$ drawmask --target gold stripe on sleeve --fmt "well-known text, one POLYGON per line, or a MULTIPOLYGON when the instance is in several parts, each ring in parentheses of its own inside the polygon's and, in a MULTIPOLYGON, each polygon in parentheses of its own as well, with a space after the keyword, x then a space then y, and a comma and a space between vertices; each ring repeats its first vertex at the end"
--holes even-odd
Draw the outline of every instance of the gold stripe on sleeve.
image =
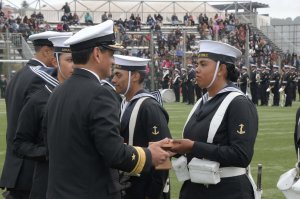
POLYGON ((137 152, 138 156, 138 160, 134 168, 130 173, 131 174, 137 174, 141 173, 145 165, 146 159, 146 155, 144 150, 140 147, 134 147, 137 152))

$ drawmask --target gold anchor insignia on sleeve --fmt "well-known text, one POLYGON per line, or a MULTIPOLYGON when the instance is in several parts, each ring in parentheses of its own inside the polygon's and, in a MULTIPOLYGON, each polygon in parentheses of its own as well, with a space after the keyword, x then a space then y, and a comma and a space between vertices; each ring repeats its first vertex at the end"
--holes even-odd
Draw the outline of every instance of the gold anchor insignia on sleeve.
POLYGON ((155 125, 153 128, 154 131, 151 133, 154 135, 158 135, 159 133, 159 131, 157 131, 157 127, 155 125))
POLYGON ((132 156, 132 161, 134 161, 136 156, 135 155, 134 153, 132 156))
POLYGON ((239 126, 240 128, 238 132, 237 130, 237 133, 243 135, 241 134, 245 134, 245 131, 243 130, 244 126, 244 124, 240 124, 239 126))

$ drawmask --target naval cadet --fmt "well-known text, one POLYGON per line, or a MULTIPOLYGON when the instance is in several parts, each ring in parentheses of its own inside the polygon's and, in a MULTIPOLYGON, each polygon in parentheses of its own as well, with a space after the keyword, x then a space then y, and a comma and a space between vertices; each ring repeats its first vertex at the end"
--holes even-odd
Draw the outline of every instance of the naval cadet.
POLYGON ((193 199, 197 197, 205 199, 254 199, 253 180, 250 180, 246 169, 249 165, 253 156, 254 149, 254 145, 258 129, 258 117, 256 109, 253 103, 232 82, 236 81, 238 77, 238 72, 235 66, 236 59, 242 55, 241 51, 234 47, 223 43, 212 41, 200 41, 198 65, 196 69, 196 81, 201 88, 207 88, 207 92, 195 105, 187 120, 186 124, 183 131, 183 139, 173 141, 174 145, 171 150, 180 154, 184 154, 188 164, 193 163, 193 167, 189 167, 191 173, 191 168, 195 168, 198 172, 189 174, 183 184, 180 193, 180 199, 193 199), (202 173, 200 169, 204 170, 211 164, 215 169, 218 164, 220 177, 216 182, 214 177, 215 173, 207 171, 207 178, 196 177, 202 173), (211 161, 203 166, 202 159, 211 161))
POLYGON ((0 181, 0 187, 8 189, 4 194, 6 198, 28 198, 30 193, 34 166, 34 162, 31 160, 23 159, 17 156, 13 152, 13 140, 15 136, 19 115, 24 105, 31 94, 40 89, 46 84, 54 86, 58 85, 58 81, 50 75, 54 72, 52 65, 52 60, 54 59, 53 52, 53 43, 47 39, 50 37, 66 35, 70 35, 73 33, 61 33, 50 31, 31 35, 29 38, 33 43, 36 52, 34 58, 30 59, 28 63, 19 71, 14 76, 10 81, 7 87, 5 101, 6 101, 7 119, 6 144, 7 144, 5 160, 0 181))
MULTIPOLYGON (((46 150, 44 137, 41 126, 45 107, 49 97, 53 91, 54 87, 50 85, 45 85, 44 87, 34 93, 24 106, 19 116, 16 134, 14 141, 14 152, 21 158, 33 160, 35 161, 35 167, 33 177, 33 182, 29 199, 46 199, 46 195, 48 176, 48 162, 46 158, 46 150)), ((57 66, 57 78, 60 84, 70 77, 73 71, 73 64, 71 52, 69 46, 66 46, 62 43, 71 36, 61 36, 59 37, 50 37, 49 40, 54 44, 54 54, 55 58, 52 65, 57 66)))
POLYGON ((243 66, 242 69, 240 80, 240 88, 243 93, 246 94, 248 82, 249 77, 248 75, 248 71, 247 73, 248 68, 245 66, 243 66))
POLYGON ((267 66, 263 65, 260 67, 262 68, 262 72, 260 76, 261 84, 260 83, 261 87, 260 89, 261 93, 261 106, 267 106, 268 104, 268 95, 267 90, 269 86, 269 71, 267 66))
POLYGON ((186 68, 181 68, 181 85, 182 99, 182 103, 186 103, 188 99, 187 96, 188 96, 187 83, 187 72, 186 68))
MULTIPOLYGON (((150 59, 145 59, 120 55, 114 55, 115 63, 112 82, 115 86, 116 92, 125 96, 121 106, 121 135, 124 139, 125 143, 136 146, 147 147, 149 143, 161 140, 167 137, 171 139, 171 135, 168 126, 169 115, 166 111, 152 95, 143 88, 143 82, 146 75, 146 66, 150 59)), ((166 199, 170 197, 165 197, 170 190, 164 190, 168 176, 168 170, 155 170, 153 167, 148 173, 144 173, 139 176, 131 176, 129 180, 131 187, 125 190, 126 193, 124 197, 126 199, 166 199)))
POLYGON ((187 84, 188 103, 186 104, 193 105, 195 102, 195 69, 194 69, 192 64, 188 64, 187 67, 188 67, 187 84))
POLYGON ((118 169, 133 174, 149 171, 152 166, 156 166, 163 163, 169 158, 169 154, 160 147, 167 141, 163 140, 155 143, 146 148, 125 145, 123 139, 120 135, 120 120, 119 116, 120 110, 120 104, 118 99, 114 90, 104 86, 104 79, 111 76, 114 50, 120 49, 120 46, 115 43, 115 36, 113 30, 113 20, 108 20, 98 25, 88 27, 81 30, 63 43, 70 46, 74 65, 74 71, 71 77, 61 85, 57 87, 50 97, 47 104, 44 117, 43 128, 47 134, 47 145, 49 156, 49 173, 47 193, 47 199, 56 199, 60 198, 69 199, 90 199, 99 198, 120 199, 122 187, 118 184, 112 182, 118 180, 117 175, 112 175, 111 168, 118 169))
POLYGON ((271 81, 275 82, 272 84, 274 84, 272 88, 271 89, 272 92, 274 96, 273 101, 273 106, 279 106, 280 96, 279 90, 280 88, 280 81, 279 66, 275 65, 273 65, 273 69, 272 67, 273 72, 271 76, 271 81))
POLYGON ((176 102, 180 102, 180 87, 181 79, 179 70, 176 68, 174 71, 174 76, 172 84, 174 93, 175 93, 175 96, 176 102))
POLYGON ((254 64, 251 64, 250 81, 250 89, 251 93, 252 101, 256 106, 258 103, 258 87, 257 76, 260 74, 257 71, 256 67, 258 67, 254 64))

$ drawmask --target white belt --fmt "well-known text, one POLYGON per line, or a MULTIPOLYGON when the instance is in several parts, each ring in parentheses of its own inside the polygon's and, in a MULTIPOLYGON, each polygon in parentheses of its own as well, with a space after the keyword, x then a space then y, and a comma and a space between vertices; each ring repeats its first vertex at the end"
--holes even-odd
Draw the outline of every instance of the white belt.
POLYGON ((242 175, 246 174, 246 168, 234 167, 223 167, 221 168, 220 169, 220 177, 222 178, 233 177, 242 175))

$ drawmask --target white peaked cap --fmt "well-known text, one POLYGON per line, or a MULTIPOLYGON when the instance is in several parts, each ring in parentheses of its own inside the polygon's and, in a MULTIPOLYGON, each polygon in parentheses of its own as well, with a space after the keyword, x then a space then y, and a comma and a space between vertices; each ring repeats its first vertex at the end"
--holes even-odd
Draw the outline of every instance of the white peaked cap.
POLYGON ((145 70, 147 65, 150 60, 151 59, 146 59, 132 56, 116 55, 114 55, 114 61, 116 65, 115 68, 120 69, 132 71, 135 70, 145 70))
POLYGON ((122 49, 122 47, 120 46, 115 45, 114 24, 112 20, 108 20, 104 22, 94 26, 87 27, 83 29, 82 29, 70 38, 63 43, 66 45, 70 45, 72 51, 76 51, 93 47, 99 46, 103 46, 109 48, 113 50, 122 49))
POLYGON ((216 61, 220 61, 234 64, 236 59, 240 57, 242 54, 242 52, 236 48, 228 44, 220 42, 207 40, 203 40, 199 42, 199 47, 198 56, 201 58, 208 58, 212 59, 216 61))
POLYGON ((64 45, 64 42, 72 36, 59 36, 57 37, 51 37, 48 39, 52 42, 55 49, 53 50, 56 52, 61 52, 70 53, 71 51, 70 47, 68 45, 64 45))
POLYGON ((62 36, 70 36, 74 33, 70 32, 63 32, 49 31, 45 31, 47 32, 37 33, 39 34, 34 34, 30 36, 29 35, 29 40, 33 42, 33 45, 38 46, 53 46, 52 41, 51 43, 48 39, 51 37, 62 36))

